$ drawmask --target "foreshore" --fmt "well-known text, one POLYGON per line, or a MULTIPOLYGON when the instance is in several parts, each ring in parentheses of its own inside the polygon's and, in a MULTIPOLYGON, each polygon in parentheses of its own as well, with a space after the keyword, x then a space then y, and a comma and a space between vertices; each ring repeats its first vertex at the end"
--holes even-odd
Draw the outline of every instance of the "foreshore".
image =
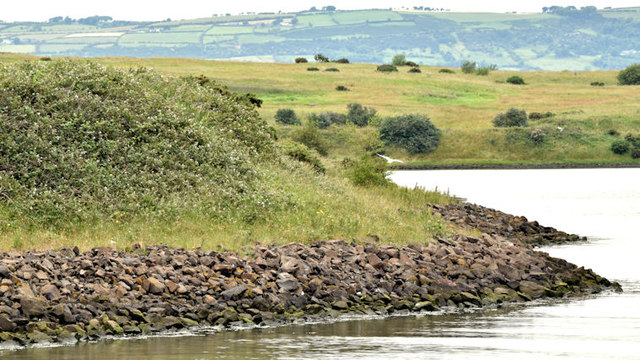
POLYGON ((347 313, 387 315, 399 311, 432 311, 448 308, 475 308, 547 298, 562 298, 597 293, 606 289, 620 290, 620 286, 588 270, 532 249, 532 245, 562 243, 584 239, 524 219, 470 203, 445 206, 431 206, 434 212, 461 227, 480 232, 478 236, 453 235, 425 245, 417 244, 400 247, 391 244, 363 243, 335 240, 314 243, 310 245, 255 246, 251 255, 171 249, 164 246, 137 247, 125 252, 107 248, 97 248, 81 253, 78 248, 53 251, 14 251, 0 255, 0 346, 21 346, 46 343, 69 343, 99 339, 105 336, 136 335, 202 326, 230 327, 242 324, 282 324, 298 319, 314 319, 347 313))

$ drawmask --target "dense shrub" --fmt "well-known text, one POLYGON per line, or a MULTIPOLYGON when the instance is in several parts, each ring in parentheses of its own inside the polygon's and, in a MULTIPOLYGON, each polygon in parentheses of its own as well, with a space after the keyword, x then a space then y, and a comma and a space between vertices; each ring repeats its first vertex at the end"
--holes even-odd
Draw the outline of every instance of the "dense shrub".
POLYGON ((640 135, 627 134, 626 136, 625 134, 625 140, 635 147, 639 147, 640 149, 640 135))
POLYGON ((476 62, 472 62, 468 60, 465 60, 461 65, 461 71, 466 74, 470 74, 475 73, 476 69, 476 62))
POLYGON ((308 60, 306 58, 302 57, 298 57, 294 59, 295 63, 308 63, 308 60))
POLYGON ((416 68, 420 66, 416 63, 412 61, 406 61, 404 65, 412 67, 416 67, 416 68))
POLYGON ((483 76, 487 76, 489 73, 490 69, 487 67, 481 67, 476 70, 476 75, 483 76))
POLYGON ((405 149, 412 154, 421 153, 428 153, 434 151, 440 142, 441 131, 437 129, 426 115, 418 114, 409 114, 396 117, 391 117, 384 120, 379 129, 380 137, 386 144, 399 146, 405 149))
POLYGON ((52 58, 49 56, 44 56, 39 59, 42 61, 52 61, 52 58))
POLYGON ((392 59, 392 65, 398 66, 402 66, 406 65, 406 59, 405 55, 401 54, 396 54, 392 59))
POLYGON ((366 127, 376 114, 376 110, 372 108, 369 108, 358 103, 351 103, 347 105, 348 110, 347 117, 347 121, 357 126, 362 127, 366 127))
POLYGON ((307 122, 305 125, 295 130, 292 134, 292 139, 298 142, 303 144, 312 149, 315 149, 320 155, 325 156, 328 154, 328 144, 322 136, 317 127, 311 122, 307 122))
POLYGON ((614 129, 609 129, 607 132, 608 135, 613 136, 618 136, 620 135, 618 131, 614 129))
POLYGON ((341 71, 337 68, 328 68, 323 71, 330 72, 337 72, 341 71))
POLYGON ((278 109, 274 117, 277 123, 278 123, 286 125, 300 125, 301 123, 300 119, 296 115, 294 110, 286 108, 281 108, 283 109, 278 109))
POLYGON ((272 129, 259 116, 249 98, 231 93, 225 88, 203 77, 166 77, 147 69, 113 69, 91 62, 63 60, 24 62, 0 67, 0 194, 3 210, 11 216, 36 223, 58 224, 109 217, 114 213, 176 215, 194 211, 205 216, 222 216, 227 210, 253 201, 264 200, 256 189, 255 162, 274 152, 272 129))
POLYGON ((337 87, 336 85, 336 90, 339 91, 349 91, 350 89, 343 85, 338 85, 337 87))
POLYGON ((413 67, 407 72, 412 73, 421 73, 421 70, 420 69, 416 67, 413 67))
POLYGON ((329 58, 321 54, 316 54, 314 57, 315 61, 321 63, 325 63, 329 62, 329 58))
POLYGON ((546 134, 543 129, 535 128, 537 129, 532 129, 529 133, 529 139, 535 144, 541 144, 545 141, 546 134))
POLYGON ((319 71, 319 68, 315 67, 309 67, 308 66, 307 71, 319 71))
POLYGON ((551 112, 547 112, 543 113, 539 112, 533 112, 529 114, 529 119, 534 120, 538 120, 547 118, 555 116, 555 114, 551 112))
POLYGON ((636 64, 628 66, 625 70, 620 71, 617 77, 618 80, 621 85, 640 85, 640 64, 636 64))
POLYGON ((591 86, 602 87, 605 85, 604 82, 600 82, 596 81, 597 82, 591 82, 590 84, 591 86))
POLYGON ((381 72, 397 72, 398 70, 396 66, 387 64, 383 64, 385 65, 379 65, 376 70, 376 71, 381 72))
POLYGON ((508 78, 507 78, 506 82, 511 84, 518 85, 524 85, 525 83, 524 79, 521 77, 517 75, 515 75, 508 78))
POLYGON ((333 60, 333 62, 338 63, 344 64, 348 64, 351 62, 346 58, 339 58, 341 59, 333 60))
POLYGON ((639 159, 640 157, 640 148, 635 148, 631 150, 631 157, 634 159, 639 159))
POLYGON ((441 68, 439 71, 439 73, 455 74, 454 73, 456 72, 453 70, 445 68, 441 68))
POLYGON ((624 140, 617 140, 612 143, 611 148, 611 149, 613 153, 621 155, 627 153, 631 148, 630 143, 624 140))
POLYGON ((505 113, 501 113, 496 116, 493 121, 494 126, 499 127, 523 127, 527 126, 527 115, 525 110, 521 110, 512 108, 505 113))
POLYGON ((304 162, 310 164, 316 171, 321 173, 325 173, 326 169, 322 163, 316 151, 310 149, 305 145, 294 141, 288 140, 284 140, 277 144, 282 152, 284 154, 298 161, 304 162))
POLYGON ((346 122, 346 115, 333 112, 326 112, 324 113, 316 114, 314 113, 309 116, 309 120, 315 124, 319 128, 324 128, 328 127, 333 124, 340 125, 344 125, 346 122))
POLYGON ((387 186, 392 184, 391 180, 387 178, 388 172, 386 161, 378 157, 373 157, 370 155, 364 155, 362 158, 356 161, 347 161, 343 162, 347 168, 347 176, 354 185, 361 186, 387 186))

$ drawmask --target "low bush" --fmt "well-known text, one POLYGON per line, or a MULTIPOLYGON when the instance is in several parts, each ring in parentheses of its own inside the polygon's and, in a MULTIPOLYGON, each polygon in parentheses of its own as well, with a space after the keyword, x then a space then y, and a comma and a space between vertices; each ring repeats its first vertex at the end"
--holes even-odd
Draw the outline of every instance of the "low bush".
POLYGON ((52 61, 52 58, 49 56, 44 56, 39 59, 42 61, 52 61))
POLYGON ((555 116, 555 114, 551 112, 547 112, 543 113, 539 112, 533 112, 529 114, 529 119, 534 120, 538 120, 547 118, 555 116))
POLYGON ((315 124, 310 121, 303 126, 295 130, 292 134, 292 139, 307 146, 308 147, 317 151, 320 155, 325 156, 328 154, 329 145, 326 141, 322 136, 315 124))
POLYGON ((305 145, 294 141, 288 140, 284 140, 280 142, 279 141, 278 146, 282 153, 298 161, 310 164, 317 172, 321 173, 325 173, 326 169, 322 163, 316 151, 309 148, 305 145))
POLYGON ((611 129, 607 131, 607 135, 614 136, 618 136, 620 135, 618 131, 614 129, 611 129))
POLYGON ((506 82, 515 85, 524 85, 525 83, 524 79, 521 77, 517 75, 515 75, 508 78, 507 78, 506 82))
POLYGON ((621 85, 640 85, 640 64, 635 64, 629 66, 623 70, 618 73, 617 79, 621 85))
POLYGON ((328 68, 323 71, 330 72, 337 72, 341 71, 337 68, 328 68))
POLYGON ((511 108, 505 113, 500 113, 493 119, 493 123, 495 127, 527 127, 527 115, 525 110, 520 110, 515 108, 511 108))
POLYGON ((388 64, 384 64, 384 65, 378 65, 376 71, 381 72, 397 72, 398 70, 396 66, 388 64))
POLYGON ((344 161, 343 163, 347 168, 347 176, 354 185, 367 187, 372 186, 388 186, 392 184, 391 180, 388 177, 389 172, 388 171, 386 161, 378 157, 373 157, 367 154, 357 161, 344 161))
POLYGON ((309 67, 308 66, 307 71, 319 71, 319 68, 315 67, 309 67))
POLYGON ((476 72, 476 62, 472 62, 468 60, 465 60, 461 65, 461 71, 466 74, 471 74, 476 72))
POLYGON ((421 70, 420 69, 416 67, 411 67, 413 68, 409 69, 408 73, 421 73, 421 70))
POLYGON ((338 91, 350 91, 350 89, 343 85, 338 85, 335 89, 338 91))
POLYGON ((546 134, 543 129, 535 128, 537 129, 532 129, 529 133, 529 138, 533 143, 537 145, 542 144, 545 140, 546 134))
POLYGON ((619 155, 625 154, 630 151, 631 147, 629 142, 624 140, 617 140, 612 143, 611 148, 612 152, 619 155))
POLYGON ((341 59, 333 60, 333 62, 338 63, 344 64, 348 64, 351 62, 346 58, 339 58, 341 59))
POLYGON ((348 111, 347 116, 346 114, 347 121, 357 126, 362 127, 367 126, 376 114, 377 112, 375 109, 366 107, 358 103, 351 103, 347 105, 348 111))
POLYGON ((381 139, 387 144, 402 147, 412 154, 423 153, 428 153, 434 151, 440 142, 441 131, 437 129, 426 115, 418 114, 409 114, 396 117, 391 117, 384 120, 381 125, 379 130, 381 139))
POLYGON ((489 74, 490 70, 488 67, 481 67, 476 70, 476 75, 483 76, 487 76, 489 74))
POLYGON ((322 54, 317 54, 314 56, 314 60, 317 62, 321 63, 325 63, 329 62, 329 58, 325 56, 322 54))
POLYGON ((640 157, 640 148, 633 148, 635 149, 631 150, 631 157, 634 159, 639 159, 640 157))
POLYGON ((591 82, 590 85, 592 86, 601 87, 605 85, 605 83, 604 82, 600 82, 596 81, 597 82, 591 82))
POLYGON ((445 68, 441 68, 439 71, 439 73, 453 74, 456 72, 453 70, 445 68))
POLYGON ((302 57, 298 57, 294 59, 295 63, 308 63, 308 60, 306 58, 302 57))
POLYGON ((414 67, 418 67, 420 66, 416 63, 412 61, 406 61, 404 65, 407 66, 414 67))
POLYGON ((319 113, 321 114, 312 113, 309 117, 309 121, 313 122, 317 128, 326 128, 332 125, 344 125, 346 122, 346 115, 332 112, 319 113))
POLYGON ((640 149, 640 135, 627 134, 625 137, 625 140, 635 147, 639 147, 640 149))
POLYGON ((296 115, 294 110, 286 108, 281 108, 283 109, 278 109, 274 117, 276 122, 285 125, 301 125, 301 121, 296 115))

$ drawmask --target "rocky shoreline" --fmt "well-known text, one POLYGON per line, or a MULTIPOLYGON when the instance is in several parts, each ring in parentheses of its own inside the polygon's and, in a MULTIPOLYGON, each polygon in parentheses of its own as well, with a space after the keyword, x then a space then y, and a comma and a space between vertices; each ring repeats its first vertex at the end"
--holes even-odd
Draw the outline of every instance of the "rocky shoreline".
POLYGON ((242 256, 229 252, 207 252, 172 249, 162 246, 138 247, 127 252, 106 248, 98 248, 82 253, 76 248, 56 251, 31 251, 2 253, 0 263, 0 346, 23 346, 36 343, 69 343, 92 340, 111 335, 135 335, 201 326, 227 327, 245 324, 275 324, 344 313, 354 313, 386 315, 401 311, 432 311, 445 308, 473 308, 545 298, 559 298, 600 292, 605 289, 619 290, 620 286, 588 270, 532 249, 531 244, 556 243, 581 239, 525 219, 471 204, 457 204, 444 207, 432 205, 433 211, 464 228, 477 229, 483 234, 477 237, 457 235, 425 246, 419 244, 400 247, 386 244, 354 243, 338 240, 315 243, 311 245, 255 246, 252 256, 242 256))
POLYGON ((640 163, 566 163, 512 164, 412 164, 394 164, 389 166, 389 170, 470 170, 493 169, 584 169, 607 168, 640 168, 640 163))

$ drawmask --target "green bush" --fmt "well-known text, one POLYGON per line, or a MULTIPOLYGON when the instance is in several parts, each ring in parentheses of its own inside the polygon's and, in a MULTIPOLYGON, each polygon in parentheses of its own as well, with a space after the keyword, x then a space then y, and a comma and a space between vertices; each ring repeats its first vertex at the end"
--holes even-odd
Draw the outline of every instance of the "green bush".
POLYGON ((298 57, 294 59, 295 63, 308 63, 308 60, 306 58, 302 57, 298 57))
POLYGON ((640 85, 640 64, 635 64, 629 66, 623 70, 618 73, 617 79, 621 85, 640 85))
POLYGON ((321 63, 325 63, 329 62, 329 58, 325 56, 322 54, 316 54, 314 57, 315 61, 321 63))
POLYGON ((338 85, 335 89, 338 91, 350 91, 350 89, 343 85, 338 85))
POLYGON ((639 147, 640 149, 640 136, 638 135, 629 134, 625 135, 625 140, 635 147, 639 147))
POLYGON ((294 110, 286 108, 281 108, 283 109, 278 109, 274 117, 277 123, 285 125, 301 125, 301 121, 296 115, 294 110))
POLYGON ((399 146, 405 149, 412 154, 423 153, 428 153, 434 151, 440 142, 441 131, 437 129, 426 115, 418 114, 409 114, 396 117, 391 117, 384 120, 379 128, 380 137, 386 144, 399 146))
POLYGON ((3 209, 13 217, 34 223, 57 225, 108 218, 115 213, 159 215, 165 218, 195 211, 206 216, 224 216, 229 210, 262 197, 257 189, 255 164, 274 152, 273 131, 260 117, 249 98, 231 93, 225 88, 203 77, 167 77, 150 70, 108 68, 93 62, 60 59, 46 62, 36 61, 0 66, 0 195, 3 209))
POLYGON ((295 130, 292 134, 292 139, 298 142, 303 144, 312 149, 315 149, 320 155, 325 156, 328 154, 329 145, 313 122, 309 121, 303 126, 295 130))
POLYGON ((470 74, 475 73, 476 69, 476 62, 472 62, 468 60, 465 60, 461 65, 461 71, 466 74, 470 74))
POLYGON ((551 112, 542 113, 540 112, 533 112, 529 114, 529 119, 534 120, 538 120, 547 118, 555 116, 555 114, 551 112))
POLYGON ((620 135, 618 131, 615 129, 610 129, 607 131, 607 135, 614 136, 618 136, 620 135))
POLYGON ((439 73, 455 74, 454 73, 456 72, 453 70, 445 68, 441 68, 439 71, 439 73))
POLYGON ((323 71, 330 72, 337 72, 341 71, 337 68, 328 68, 323 71))
POLYGON ((351 62, 346 58, 339 58, 341 59, 333 60, 333 62, 338 63, 344 64, 348 64, 351 62))
POLYGON ((541 144, 545 141, 546 135, 545 131, 541 129, 537 128, 536 129, 532 129, 529 133, 529 138, 533 143, 537 145, 541 144))
POLYGON ((367 154, 363 156, 360 160, 354 161, 343 162, 347 168, 347 176, 352 183, 358 186, 363 186, 367 187, 372 186, 388 186, 393 184, 388 177, 388 171, 386 161, 378 157, 373 157, 367 154))
POLYGON ((593 86, 599 87, 603 87, 605 84, 604 82, 600 82, 596 81, 597 82, 591 82, 590 85, 593 86))
POLYGON ((397 72, 398 70, 396 66, 387 64, 383 64, 385 65, 379 65, 376 70, 376 71, 381 72, 397 72))
POLYGON ((406 65, 406 59, 405 55, 401 54, 396 54, 392 59, 392 65, 398 66, 402 66, 406 65))
POLYGON ((489 73, 490 69, 487 67, 481 67, 476 70, 476 75, 483 76, 487 76, 489 73))
POLYGON ((418 67, 420 66, 416 63, 412 61, 406 61, 404 65, 417 68, 418 67))
POLYGON ((333 124, 340 125, 344 125, 346 122, 346 115, 333 112, 327 112, 318 114, 313 113, 309 116, 309 120, 314 123, 316 127, 321 128, 326 128, 333 124))
POLYGON ((421 70, 420 69, 416 67, 413 67, 407 72, 412 73, 421 73, 421 70))
POLYGON ((510 108, 506 113, 500 113, 494 118, 493 123, 495 127, 527 127, 527 115, 525 110, 519 110, 514 108, 510 108))
POLYGON ((640 148, 635 148, 631 150, 631 157, 634 159, 639 159, 640 157, 640 148))
POLYGON ((506 82, 511 84, 518 85, 524 85, 525 83, 524 79, 521 77, 517 75, 510 76, 512 77, 507 78, 506 82))
POLYGON ((613 153, 621 155, 627 153, 631 148, 629 142, 622 140, 617 140, 612 143, 611 148, 611 149, 613 153))
POLYGON ((347 105, 348 111, 346 117, 347 121, 357 126, 362 127, 366 127, 376 114, 377 112, 375 109, 366 107, 358 103, 351 103, 347 105))
POLYGON ((305 145, 294 141, 288 140, 284 140, 280 142, 279 141, 278 146, 282 152, 284 154, 298 161, 304 162, 310 164, 314 169, 316 171, 320 173, 325 173, 326 169, 322 163, 316 151, 310 149, 305 145))
POLYGON ((309 67, 308 66, 307 71, 319 71, 319 68, 315 67, 309 67))

